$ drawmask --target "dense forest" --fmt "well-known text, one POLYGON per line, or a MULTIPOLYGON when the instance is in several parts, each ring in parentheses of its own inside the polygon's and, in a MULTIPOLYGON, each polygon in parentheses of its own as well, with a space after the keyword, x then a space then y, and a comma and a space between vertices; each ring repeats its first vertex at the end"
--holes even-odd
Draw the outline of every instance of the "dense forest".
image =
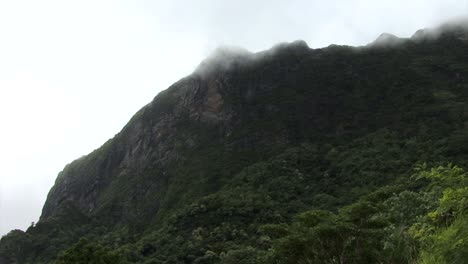
POLYGON ((278 45, 267 51, 256 53, 221 49, 201 64, 196 71, 157 95, 152 102, 141 109, 117 135, 95 151, 67 165, 59 175, 47 198, 40 221, 25 231, 13 230, 0 240, 0 263, 159 263, 292 264, 335 263, 467 263, 468 253, 468 22, 418 31, 412 38, 404 39, 387 34, 365 47, 333 46, 312 50, 302 41, 278 45))

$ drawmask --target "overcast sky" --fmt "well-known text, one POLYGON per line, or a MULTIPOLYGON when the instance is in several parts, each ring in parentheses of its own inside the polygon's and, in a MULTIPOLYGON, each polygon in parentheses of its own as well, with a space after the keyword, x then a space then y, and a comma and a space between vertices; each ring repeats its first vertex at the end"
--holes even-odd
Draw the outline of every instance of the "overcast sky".
POLYGON ((276 43, 304 39, 313 49, 333 44, 363 45, 372 41, 383 31, 407 38, 420 28, 435 26, 444 21, 468 14, 468 0, 448 0, 330 1, 241 0, 233 1, 205 0, 189 1, 172 0, 158 1, 40 0, 20 1, 0 0, 0 236, 12 229, 24 229, 38 219, 47 194, 60 170, 68 163, 98 147, 118 132, 138 109, 149 102, 159 92, 190 72, 218 45, 240 46, 252 51, 267 49, 276 43))

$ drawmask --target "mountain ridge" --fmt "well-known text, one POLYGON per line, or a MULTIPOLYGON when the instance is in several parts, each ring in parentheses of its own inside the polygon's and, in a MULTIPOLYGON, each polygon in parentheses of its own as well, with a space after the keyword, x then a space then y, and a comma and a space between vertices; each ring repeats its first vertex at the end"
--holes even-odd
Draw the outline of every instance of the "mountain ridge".
MULTIPOLYGON (((205 61, 191 74, 172 85, 134 115, 127 125, 113 138, 91 153, 69 164, 59 175, 47 198, 40 221, 25 233, 33 239, 43 236, 58 239, 68 246, 87 233, 104 235, 109 245, 127 246, 136 240, 141 247, 136 262, 151 258, 160 259, 162 263, 203 263, 213 251, 214 264, 225 250, 235 250, 241 236, 251 246, 262 248, 264 244, 246 239, 247 234, 260 239, 255 223, 281 223, 291 221, 292 215, 327 204, 332 208, 344 206, 375 189, 399 181, 419 159, 435 162, 449 160, 462 163, 466 154, 455 140, 465 140, 462 132, 467 114, 465 102, 467 83, 464 77, 468 73, 465 32, 455 25, 451 34, 439 34, 435 39, 426 31, 406 40, 384 35, 369 45, 361 47, 335 46, 311 50, 304 41, 276 45, 270 50, 256 53, 219 50, 205 61), (165 237, 174 234, 194 243, 210 229, 237 233, 228 237, 225 245, 214 238, 195 249, 181 242, 164 242, 165 237), (236 188, 245 191, 245 197, 236 205, 236 188), (176 243, 181 243, 188 252, 177 252, 176 243), (380 162, 379 157, 396 159, 386 164, 380 162), (62 230, 59 223, 68 223, 70 230, 62 230), (291 179, 275 175, 280 170, 291 179), (429 137, 434 146, 424 145, 429 137), (355 154, 365 161, 350 159, 355 154), (222 228, 240 222, 227 231, 222 228), (348 187, 354 192, 345 197, 348 187), (153 238, 144 235, 156 231, 153 238), (349 169, 351 177, 342 171, 349 169), (278 190, 279 185, 289 191, 278 190), (262 205, 267 207, 263 216, 262 205), (236 220, 226 220, 229 215, 236 220)), ((63 246, 35 246, 25 256, 29 262, 44 263, 56 257, 63 246)))

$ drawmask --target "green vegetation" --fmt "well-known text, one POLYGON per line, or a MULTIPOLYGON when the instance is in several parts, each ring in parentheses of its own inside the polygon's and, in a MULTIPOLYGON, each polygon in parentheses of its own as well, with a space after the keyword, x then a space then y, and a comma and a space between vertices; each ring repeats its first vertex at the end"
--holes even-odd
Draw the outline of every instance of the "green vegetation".
POLYGON ((114 254, 107 249, 98 244, 94 242, 89 242, 84 239, 80 239, 78 242, 60 254, 54 264, 66 264, 70 263, 81 264, 116 264, 125 263, 118 255, 114 254))
POLYGON ((278 48, 276 53, 218 74, 215 82, 192 74, 157 96, 153 102, 138 112, 121 132, 99 149, 67 166, 59 176, 46 202, 41 220, 25 232, 15 230, 0 240, 0 263, 143 263, 161 264, 180 263, 275 264, 292 263, 465 263, 468 258, 468 131, 468 56, 466 40, 447 34, 436 40, 417 42, 407 41, 398 46, 357 48, 337 46, 314 50, 292 45, 278 48), (208 115, 204 111, 208 87, 219 83, 224 105, 220 113, 208 115))
POLYGON ((387 188, 383 188, 366 196, 354 204, 341 208, 336 214, 319 210, 308 211, 297 216, 293 222, 287 225, 270 225, 264 227, 265 232, 274 236, 273 249, 267 255, 268 263, 464 263, 468 257, 467 245, 468 238, 465 224, 468 218, 465 211, 468 197, 466 174, 460 167, 450 165, 437 167, 429 170, 418 168, 414 178, 429 180, 429 185, 416 191, 401 190, 395 186, 391 192, 387 188))

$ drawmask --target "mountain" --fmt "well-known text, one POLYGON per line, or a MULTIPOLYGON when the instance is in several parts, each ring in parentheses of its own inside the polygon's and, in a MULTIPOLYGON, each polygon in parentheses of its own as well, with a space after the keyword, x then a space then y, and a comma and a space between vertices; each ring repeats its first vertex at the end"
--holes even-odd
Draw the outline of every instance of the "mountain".
POLYGON ((14 230, 0 240, 0 263, 417 263, 462 263, 468 256, 467 206, 468 184, 464 169, 468 168, 468 23, 462 22, 418 32, 408 40, 384 33, 375 41, 364 47, 332 46, 311 50, 304 41, 280 44, 267 51, 253 53, 235 48, 219 48, 191 74, 157 95, 152 102, 142 108, 117 135, 95 151, 69 164, 59 174, 48 196, 39 222, 26 231, 14 230))

